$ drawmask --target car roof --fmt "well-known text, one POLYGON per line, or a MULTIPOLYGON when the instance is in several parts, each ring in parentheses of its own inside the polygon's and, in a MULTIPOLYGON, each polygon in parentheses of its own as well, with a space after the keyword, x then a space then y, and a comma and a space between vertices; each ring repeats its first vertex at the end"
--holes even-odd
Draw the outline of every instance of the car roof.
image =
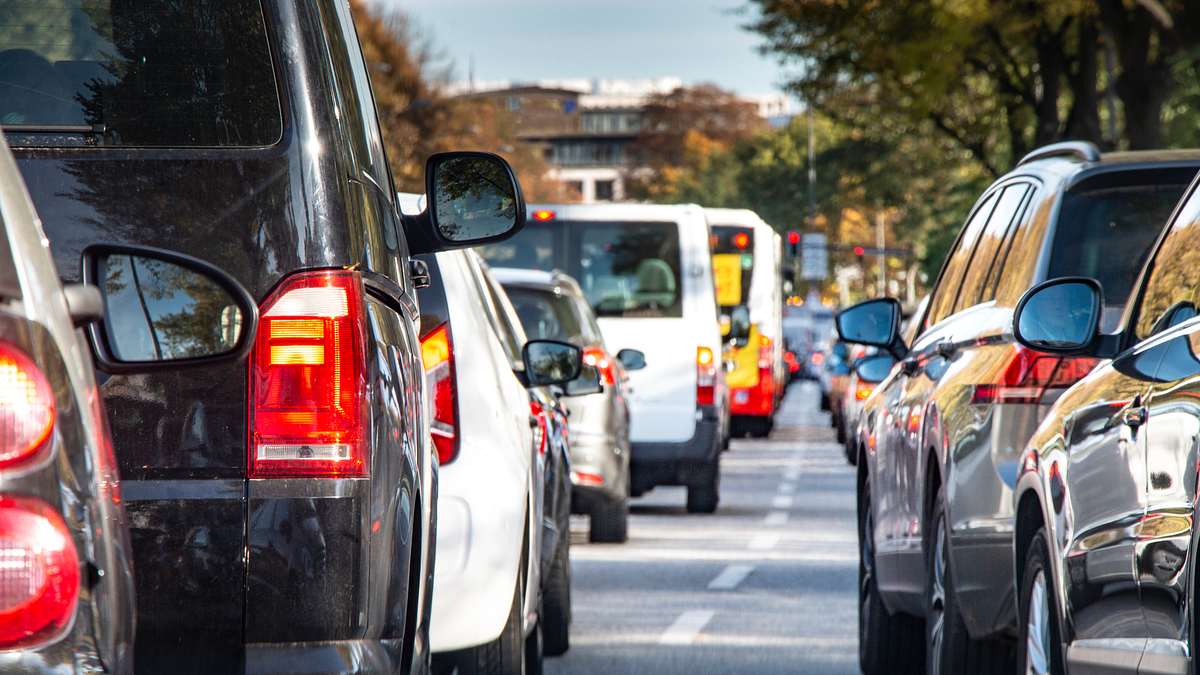
POLYGON ((530 213, 541 210, 553 211, 557 220, 602 220, 634 221, 641 220, 682 222, 690 216, 703 216, 703 209, 695 204, 679 204, 673 205, 630 203, 608 203, 604 204, 530 204, 527 209, 530 213))
POLYGON ((747 227, 766 226, 765 222, 755 211, 748 209, 708 208, 703 209, 705 217, 711 226, 742 226, 747 227))
POLYGON ((503 285, 508 286, 534 287, 550 290, 566 291, 573 294, 582 295, 582 291, 574 278, 567 274, 558 270, 550 271, 516 268, 492 267, 493 276, 503 285))
POLYGON ((1015 166, 1005 177, 1030 174, 1068 183, 1068 188, 1095 174, 1137 170, 1184 168, 1200 168, 1200 149, 1182 149, 1178 150, 1152 150, 1099 153, 1097 158, 1089 159, 1076 155, 1058 155, 1026 161, 1015 166))

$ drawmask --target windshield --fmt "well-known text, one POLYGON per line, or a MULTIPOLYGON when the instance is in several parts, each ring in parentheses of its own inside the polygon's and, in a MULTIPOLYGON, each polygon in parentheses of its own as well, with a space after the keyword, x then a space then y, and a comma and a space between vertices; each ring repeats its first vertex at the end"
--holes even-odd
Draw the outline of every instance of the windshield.
POLYGON ((1102 314, 1101 329, 1107 332, 1114 330, 1137 275, 1176 203, 1184 192, 1191 172, 1166 182, 1159 172, 1138 172, 1099 177, 1107 183, 1091 188, 1088 183, 1064 196, 1050 259, 1048 278, 1071 276, 1092 277, 1100 282, 1104 291, 1105 306, 1102 314), (1140 173, 1153 174, 1161 183, 1149 183, 1140 173))
POLYGON ((551 291, 511 286, 507 286, 506 290, 529 339, 545 339, 565 341, 583 345, 582 327, 569 298, 551 291))
POLYGON ((753 230, 747 227, 727 226, 713 226, 711 238, 712 260, 717 299, 722 312, 729 312, 734 306, 746 304, 749 296, 753 267, 753 230))
POLYGON ((261 146, 275 143, 282 134, 282 119, 262 11, 258 0, 192 0, 186 3, 158 0, 127 2, 113 0, 0 0, 0 121, 11 145, 200 146, 261 146))

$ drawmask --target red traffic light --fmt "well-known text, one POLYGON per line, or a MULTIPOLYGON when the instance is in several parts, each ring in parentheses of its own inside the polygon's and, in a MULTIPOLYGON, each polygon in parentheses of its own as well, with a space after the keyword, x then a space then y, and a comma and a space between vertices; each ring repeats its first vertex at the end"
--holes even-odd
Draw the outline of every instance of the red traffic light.
POLYGON ((734 245, 739 249, 746 249, 749 244, 750 238, 748 234, 740 232, 734 235, 733 240, 734 245))
POLYGON ((861 257, 865 255, 865 248, 862 246, 855 246, 853 250, 855 255, 861 257))
POLYGON ((792 245, 796 245, 800 243, 800 234, 796 231, 789 231, 787 236, 788 238, 788 243, 792 245))

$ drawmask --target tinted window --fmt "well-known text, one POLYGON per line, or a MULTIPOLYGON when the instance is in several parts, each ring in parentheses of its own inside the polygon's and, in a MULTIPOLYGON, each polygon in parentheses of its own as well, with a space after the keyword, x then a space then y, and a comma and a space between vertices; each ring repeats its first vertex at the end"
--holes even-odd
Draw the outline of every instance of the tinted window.
POLYGON ((966 272, 956 306, 956 311, 993 299, 993 288, 985 282, 996 260, 1006 234, 1024 199, 1028 186, 1022 183, 1009 186, 1005 188, 983 231, 978 244, 966 272))
POLYGON ((679 227, 673 223, 582 223, 571 226, 579 235, 573 263, 578 266, 575 276, 592 308, 599 317, 682 317, 679 227))
POLYGON ((480 251, 490 264, 496 267, 509 267, 550 271, 561 265, 556 262, 555 247, 556 226, 535 222, 531 218, 522 230, 512 237, 502 242, 483 247, 480 251))
POLYGON ((529 339, 548 339, 572 342, 576 344, 584 344, 583 329, 575 312, 570 298, 550 291, 508 286, 506 290, 513 306, 529 339))
POLYGON ((938 287, 932 299, 932 307, 925 325, 932 325, 942 320, 952 312, 958 293, 963 273, 977 240, 995 205, 997 191, 993 192, 984 199, 966 224, 956 247, 945 264, 938 287))
POLYGON ((1144 177, 1133 172, 1102 177, 1084 184, 1064 196, 1056 229, 1049 263, 1048 278, 1067 276, 1083 276, 1098 279, 1103 287, 1105 304, 1100 329, 1107 331, 1114 329, 1137 275, 1144 263, 1151 247, 1185 188, 1185 183, 1177 182, 1147 183, 1144 177))
POLYGON ((713 226, 711 246, 713 257, 712 261, 717 301, 722 310, 728 312, 730 307, 747 303, 749 294, 753 269, 753 256, 754 234, 752 228, 732 226, 713 226))
POLYGON ((1135 331, 1138 337, 1145 338, 1170 323, 1159 320, 1179 303, 1189 302, 1196 306, 1200 287, 1200 192, 1193 192, 1176 219, 1154 258, 1145 287, 1137 315, 1135 331))
POLYGON ((13 145, 53 145, 91 143, 109 146, 257 146, 275 143, 282 134, 282 117, 259 0, 146 0, 138 3, 115 0, 0 0, 0 119, 13 145))

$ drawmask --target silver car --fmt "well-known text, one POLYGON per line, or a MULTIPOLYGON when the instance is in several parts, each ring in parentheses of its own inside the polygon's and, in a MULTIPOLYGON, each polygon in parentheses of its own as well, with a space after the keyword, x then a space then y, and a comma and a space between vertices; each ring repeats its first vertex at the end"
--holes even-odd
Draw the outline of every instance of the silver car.
POLYGON ((645 367, 644 354, 627 348, 615 356, 608 351, 592 310, 575 280, 564 273, 517 269, 492 268, 493 275, 504 287, 530 339, 549 339, 566 341, 583 348, 585 364, 592 366, 599 372, 603 389, 600 393, 564 398, 569 414, 568 430, 571 444, 572 512, 590 515, 590 541, 621 543, 627 539, 630 451, 627 371, 645 367))

